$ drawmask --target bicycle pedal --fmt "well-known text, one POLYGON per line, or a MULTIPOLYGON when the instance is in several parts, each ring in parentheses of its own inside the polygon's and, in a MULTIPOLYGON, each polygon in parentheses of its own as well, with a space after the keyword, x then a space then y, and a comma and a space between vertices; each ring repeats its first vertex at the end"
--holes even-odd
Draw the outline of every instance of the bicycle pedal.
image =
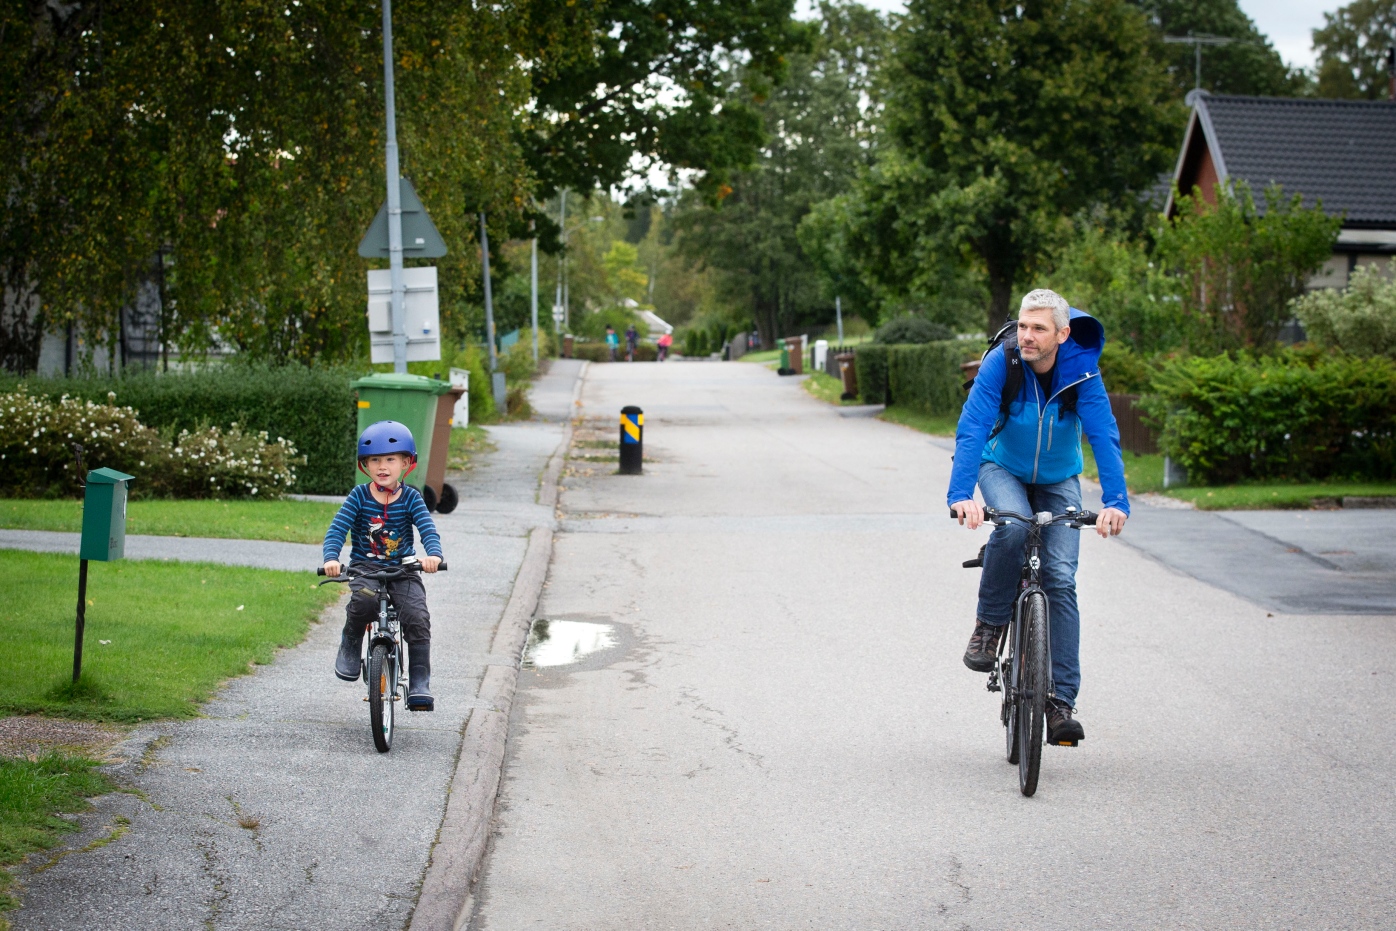
POLYGON ((1060 741, 1054 742, 1054 745, 1068 747, 1076 747, 1079 745, 1079 741, 1073 741, 1060 741))

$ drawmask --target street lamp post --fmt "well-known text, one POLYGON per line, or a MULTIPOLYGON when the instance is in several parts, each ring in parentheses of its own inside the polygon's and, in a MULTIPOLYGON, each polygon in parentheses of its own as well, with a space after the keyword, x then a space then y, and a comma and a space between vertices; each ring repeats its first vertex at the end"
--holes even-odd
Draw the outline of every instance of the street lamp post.
POLYGON ((405 292, 403 268, 402 216, 398 154, 395 120, 394 68, 392 51, 391 0, 382 0, 386 124, 386 158, 387 210, 391 297, 391 321, 393 340, 394 372, 407 373, 407 345, 404 302, 405 292))

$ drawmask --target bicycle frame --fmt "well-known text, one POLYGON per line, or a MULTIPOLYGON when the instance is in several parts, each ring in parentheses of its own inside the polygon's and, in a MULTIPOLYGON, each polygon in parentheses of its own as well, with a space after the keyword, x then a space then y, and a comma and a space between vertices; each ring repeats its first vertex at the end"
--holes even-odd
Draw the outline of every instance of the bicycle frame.
MULTIPOLYGON (((1024 564, 1021 568, 1019 593, 1015 601, 1012 620, 1005 628, 1005 634, 1009 637, 1010 647, 1008 651, 1003 650, 1003 637, 1000 638, 1000 649, 996 651, 995 666, 989 677, 987 689, 993 693, 1005 688, 1004 709, 1011 709, 1017 697, 1018 681, 1017 670, 1009 669, 1011 680, 1003 668, 1006 652, 1009 659, 1015 655, 1023 634, 1023 604, 1031 594, 1041 593, 1046 608, 1048 657, 1051 655, 1050 624, 1050 601, 1041 585, 1041 529, 1054 521, 1042 521, 1044 514, 1034 515, 1033 519, 1025 519, 1018 515, 1005 512, 994 512, 997 519, 989 519, 998 526, 1006 522, 1005 518, 1017 518, 1027 524, 1029 536, 1025 546, 1024 564)), ((1056 699, 1054 686, 1048 690, 1048 699, 1056 699)), ((991 509, 986 509, 986 517, 991 509)))

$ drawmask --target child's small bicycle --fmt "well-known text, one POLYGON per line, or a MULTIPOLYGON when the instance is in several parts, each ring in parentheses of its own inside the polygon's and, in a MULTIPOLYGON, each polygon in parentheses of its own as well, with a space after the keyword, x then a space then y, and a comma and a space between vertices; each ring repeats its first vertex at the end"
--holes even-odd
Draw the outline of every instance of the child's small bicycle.
MULTIPOLYGON (((403 657, 401 635, 397 608, 393 602, 387 583, 406 578, 421 571, 420 564, 414 561, 405 561, 400 565, 369 571, 356 566, 346 566, 340 577, 328 578, 319 584, 342 583, 361 580, 377 583, 372 590, 379 600, 379 614, 368 626, 365 638, 365 656, 361 668, 367 687, 371 731, 375 747, 381 754, 391 750, 395 720, 395 703, 401 700, 408 681, 406 673, 407 665, 403 657)), ((446 562, 441 562, 437 571, 446 571, 446 562)), ((325 575, 324 567, 319 567, 316 575, 325 575)))

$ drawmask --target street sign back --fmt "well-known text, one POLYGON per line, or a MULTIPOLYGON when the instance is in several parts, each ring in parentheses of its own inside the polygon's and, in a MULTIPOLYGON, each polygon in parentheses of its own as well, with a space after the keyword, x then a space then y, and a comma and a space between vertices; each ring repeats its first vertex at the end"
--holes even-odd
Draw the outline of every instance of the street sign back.
MULTIPOLYGON (((446 255, 447 247, 426 212, 410 181, 405 177, 400 179, 403 258, 436 258, 446 255)), ((358 248, 358 254, 365 258, 389 258, 387 208, 386 203, 378 212, 358 248)))

